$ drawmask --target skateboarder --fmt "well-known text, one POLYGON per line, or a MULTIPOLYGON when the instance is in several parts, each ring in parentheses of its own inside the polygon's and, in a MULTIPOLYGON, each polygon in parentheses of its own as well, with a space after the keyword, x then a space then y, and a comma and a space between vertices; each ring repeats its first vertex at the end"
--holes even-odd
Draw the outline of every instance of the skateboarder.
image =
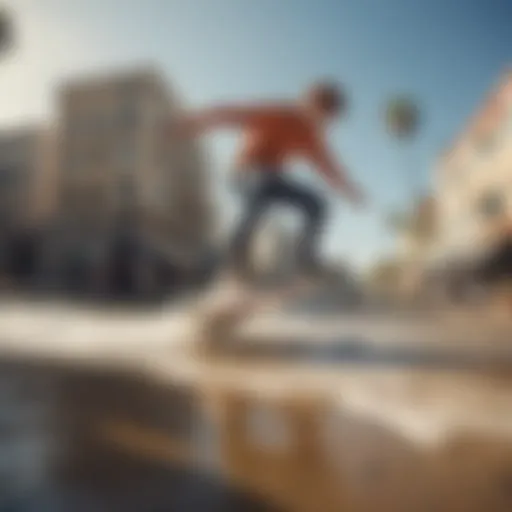
POLYGON ((243 105, 219 106, 186 116, 181 126, 188 135, 195 136, 214 129, 226 128, 239 130, 244 136, 244 142, 235 163, 237 177, 247 184, 244 197, 245 209, 233 239, 232 254, 236 270, 246 276, 248 271, 248 247, 259 221, 268 208, 276 204, 286 204, 298 208, 305 216, 306 220, 298 249, 298 260, 302 271, 309 276, 315 276, 320 267, 317 255, 318 241, 326 216, 326 205, 323 197, 306 187, 293 182, 286 174, 291 159, 296 158, 306 159, 319 171, 335 190, 343 195, 356 205, 363 204, 362 192, 351 182, 344 168, 331 153, 326 142, 325 130, 330 123, 345 114, 347 100, 341 88, 329 83, 318 83, 309 88, 298 101, 243 105))

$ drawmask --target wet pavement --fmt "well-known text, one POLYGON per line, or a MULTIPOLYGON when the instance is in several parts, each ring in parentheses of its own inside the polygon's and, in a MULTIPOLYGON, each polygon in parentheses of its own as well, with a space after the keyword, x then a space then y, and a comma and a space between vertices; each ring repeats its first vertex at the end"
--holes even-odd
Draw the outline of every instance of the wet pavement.
MULTIPOLYGON (((313 499, 309 507, 284 509, 313 512, 321 492, 315 487, 332 478, 332 489, 347 481, 346 490, 368 505, 345 510, 372 511, 385 494, 392 510, 408 512, 441 489, 454 495, 432 510, 512 510, 506 489, 512 461, 512 385, 507 357, 506 328, 473 323, 449 324, 426 316, 349 314, 325 317, 273 315, 255 319, 236 344, 211 355, 194 353, 194 343, 183 335, 185 315, 177 310, 130 313, 73 309, 44 303, 37 306, 5 304, 0 309, 2 330, 0 376, 0 511, 104 512, 272 510, 279 496, 306 493, 313 499), (219 454, 218 428, 204 404, 204 393, 232 395, 251 402, 270 400, 286 411, 288 402, 307 395, 329 403, 328 417, 336 418, 332 443, 325 448, 304 448, 289 465, 289 471, 298 471, 291 487, 276 492, 266 476, 281 479, 272 462, 256 460, 252 474, 238 465, 238 455, 231 461, 234 466, 228 476, 223 467, 233 450, 219 454), (322 457, 329 455, 340 473, 332 477, 322 457), (368 478, 375 486, 375 496, 366 492, 368 478), (421 491, 404 493, 409 481, 421 491), (452 503, 474 504, 473 508, 456 508, 452 503), (451 454, 453 439, 459 455, 451 454), (244 478, 233 478, 239 469, 244 478)), ((311 447, 316 435, 302 442, 311 447)))
POLYGON ((164 460, 131 450, 101 434, 101 425, 113 419, 125 425, 135 425, 143 431, 158 426, 182 445, 198 451, 195 435, 203 420, 192 395, 181 389, 161 388, 136 377, 122 373, 91 371, 64 366, 5 359, 0 365, 0 507, 1 512, 135 512, 271 511, 277 509, 233 487, 212 471, 201 470, 196 457, 191 456, 189 460, 164 460))

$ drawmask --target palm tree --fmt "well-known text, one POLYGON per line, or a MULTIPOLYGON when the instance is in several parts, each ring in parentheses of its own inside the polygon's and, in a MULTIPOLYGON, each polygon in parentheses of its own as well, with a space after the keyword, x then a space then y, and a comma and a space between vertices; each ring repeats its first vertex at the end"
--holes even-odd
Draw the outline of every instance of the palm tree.
MULTIPOLYGON (((387 103, 385 113, 385 125, 388 132, 395 140, 402 144, 404 153, 406 144, 410 147, 413 140, 419 131, 421 119, 420 110, 417 102, 410 97, 404 95, 400 95, 393 98, 387 103)), ((409 185, 413 200, 416 200, 419 193, 417 183, 417 172, 413 169, 409 168, 409 163, 405 171, 406 178, 409 185)))
POLYGON ((396 211, 389 214, 386 220, 388 226, 392 231, 402 233, 408 232, 419 240, 429 240, 433 235, 435 230, 436 220, 435 206, 431 197, 417 198, 410 211, 396 211))
POLYGON ((420 113, 418 105, 412 98, 405 96, 398 96, 393 98, 388 102, 386 110, 386 126, 391 135, 400 140, 410 140, 416 135, 420 124, 420 113))

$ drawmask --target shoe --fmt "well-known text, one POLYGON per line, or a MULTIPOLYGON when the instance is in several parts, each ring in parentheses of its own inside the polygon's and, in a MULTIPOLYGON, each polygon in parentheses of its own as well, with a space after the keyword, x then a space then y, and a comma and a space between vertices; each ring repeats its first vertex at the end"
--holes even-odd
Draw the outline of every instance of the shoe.
POLYGON ((313 281, 318 283, 326 280, 327 277, 325 269, 323 266, 316 262, 310 263, 303 265, 299 268, 299 276, 309 281, 313 281))

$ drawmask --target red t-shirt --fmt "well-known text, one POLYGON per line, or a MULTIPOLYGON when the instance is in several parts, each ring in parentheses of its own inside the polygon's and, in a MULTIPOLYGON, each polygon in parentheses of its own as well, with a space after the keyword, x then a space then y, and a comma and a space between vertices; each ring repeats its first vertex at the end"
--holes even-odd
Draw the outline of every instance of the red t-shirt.
POLYGON ((287 161, 294 158, 302 158, 308 160, 319 170, 325 174, 332 176, 338 171, 336 164, 328 149, 322 127, 303 110, 299 106, 283 104, 268 104, 263 105, 244 107, 225 107, 215 108, 199 116, 193 124, 199 130, 223 126, 238 128, 243 134, 243 141, 236 160, 236 166, 240 168, 258 168, 269 171, 280 170, 287 161))

